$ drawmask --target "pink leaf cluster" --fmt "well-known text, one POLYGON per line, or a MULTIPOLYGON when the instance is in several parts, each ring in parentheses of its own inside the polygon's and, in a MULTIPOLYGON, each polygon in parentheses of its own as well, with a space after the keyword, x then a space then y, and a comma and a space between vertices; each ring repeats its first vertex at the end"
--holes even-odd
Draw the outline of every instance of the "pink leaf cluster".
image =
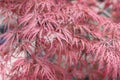
MULTIPOLYGON (((108 80, 112 79, 113 80, 120 79, 120 48, 119 50, 120 44, 120 26, 119 22, 114 21, 115 17, 120 15, 118 14, 113 14, 114 19, 107 18, 98 14, 99 13, 90 7, 97 6, 97 0, 39 0, 0 0, 0 13, 4 18, 3 22, 4 26, 3 29, 6 30, 2 33, 0 33, 0 71, 3 80, 61 80, 87 80, 85 79, 94 80, 108 80), (14 58, 16 59, 13 63, 12 60, 14 58)), ((118 4, 109 0, 105 0, 105 5, 104 10, 111 5, 113 6, 118 4)), ((112 8, 114 8, 116 13, 120 11, 120 6, 116 6, 112 8)))

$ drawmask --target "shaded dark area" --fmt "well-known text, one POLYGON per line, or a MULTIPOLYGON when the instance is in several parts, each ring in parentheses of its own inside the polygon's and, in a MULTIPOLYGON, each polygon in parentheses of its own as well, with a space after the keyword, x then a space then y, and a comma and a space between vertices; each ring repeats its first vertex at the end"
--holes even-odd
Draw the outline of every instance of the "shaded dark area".
POLYGON ((0 38, 0 45, 1 45, 7 40, 5 38, 0 38))
MULTIPOLYGON (((5 25, 0 25, 0 35, 5 33, 7 31, 7 27, 3 26, 5 25)), ((1 45, 7 40, 3 37, 1 38, 0 39, 0 45, 1 45)))
POLYGON ((27 50, 26 53, 26 57, 29 61, 31 58, 31 56, 29 52, 27 50))
POLYGON ((104 2, 104 0, 97 0, 100 2, 104 2))
POLYGON ((7 31, 7 27, 3 25, 0 25, 0 34, 2 34, 6 32, 7 31))
POLYGON ((84 80, 89 80, 89 76, 86 76, 84 80))

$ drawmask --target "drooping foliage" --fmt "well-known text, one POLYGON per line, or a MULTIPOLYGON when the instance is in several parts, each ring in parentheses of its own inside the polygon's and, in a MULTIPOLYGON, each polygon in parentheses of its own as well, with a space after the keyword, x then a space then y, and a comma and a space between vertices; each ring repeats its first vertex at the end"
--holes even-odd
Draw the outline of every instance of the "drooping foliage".
POLYGON ((119 50, 120 44, 120 23, 119 25, 120 20, 117 20, 119 16, 120 11, 119 0, 61 0, 0 0, 0 12, 4 19, 3 18, 2 24, 5 24, 0 27, 0 72, 3 80, 111 80, 109 79, 115 80, 120 79, 120 48, 119 50), (104 6, 101 11, 99 4, 104 2, 104 6), (105 11, 108 10, 109 14, 105 11))

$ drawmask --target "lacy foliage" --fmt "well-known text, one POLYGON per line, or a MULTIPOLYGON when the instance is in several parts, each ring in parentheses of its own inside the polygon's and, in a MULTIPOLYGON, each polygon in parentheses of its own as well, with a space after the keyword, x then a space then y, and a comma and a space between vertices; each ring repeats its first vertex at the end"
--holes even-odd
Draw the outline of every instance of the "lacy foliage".
MULTIPOLYGON (((119 37, 120 31, 120 24, 113 21, 108 18, 98 15, 96 11, 91 9, 92 8, 88 6, 96 6, 96 0, 77 0, 73 1, 65 0, 1 0, 0 3, 1 14, 4 18, 3 22, 4 26, 0 28, 0 56, 1 56, 0 60, 2 60, 0 64, 0 72, 2 75, 3 80, 47 80, 82 80, 86 79, 93 80, 115 79, 120 78, 120 49, 119 51, 120 43, 119 37), (9 65, 13 56, 16 60, 9 65), (11 66, 9 69, 6 67, 11 66)), ((109 0, 105 0, 105 8, 111 5, 115 5, 116 3, 109 2, 109 0)), ((115 9, 119 9, 119 5, 115 9)))

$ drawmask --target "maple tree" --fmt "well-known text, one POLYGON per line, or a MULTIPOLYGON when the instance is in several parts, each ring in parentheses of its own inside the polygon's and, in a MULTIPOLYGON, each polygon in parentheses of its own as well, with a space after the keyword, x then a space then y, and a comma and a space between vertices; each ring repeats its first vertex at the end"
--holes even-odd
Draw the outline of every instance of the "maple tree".
POLYGON ((120 9, 119 0, 0 0, 0 13, 4 18, 2 24, 5 24, 0 26, 0 73, 2 77, 2 80, 119 80, 120 78, 120 48, 119 50, 120 44, 120 9), (102 8, 101 6, 102 3, 102 8))

